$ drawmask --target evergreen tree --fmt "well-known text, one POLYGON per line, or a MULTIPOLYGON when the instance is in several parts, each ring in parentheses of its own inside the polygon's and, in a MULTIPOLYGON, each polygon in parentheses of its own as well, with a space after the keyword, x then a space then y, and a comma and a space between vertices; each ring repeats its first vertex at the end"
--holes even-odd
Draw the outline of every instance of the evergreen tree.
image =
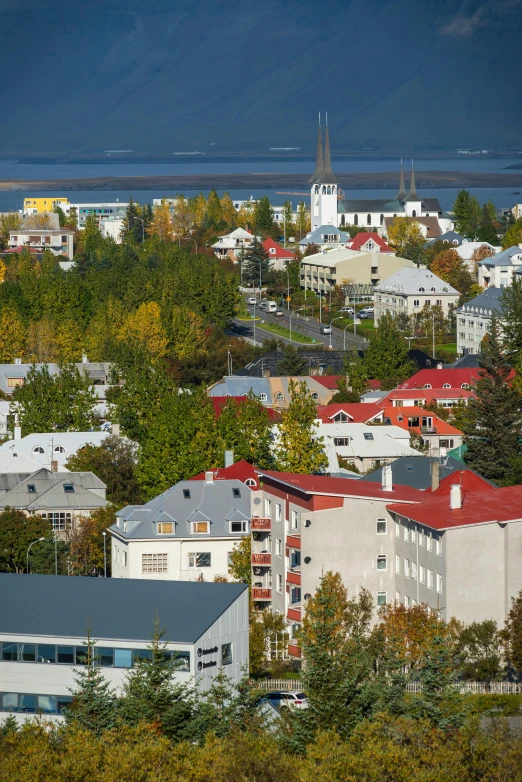
POLYGON ((450 730, 462 727, 466 717, 456 685, 456 674, 453 669, 449 647, 442 632, 431 637, 428 646, 417 671, 416 676, 422 687, 421 693, 410 702, 409 714, 416 719, 427 719, 436 727, 443 730, 450 730))
POLYGON ((470 195, 467 190, 462 190, 458 193, 453 206, 453 213, 455 218, 456 230, 461 234, 475 241, 481 221, 482 213, 479 203, 475 197, 470 195))
POLYGON ((481 622, 474 622, 463 628, 459 635, 456 652, 460 661, 460 672, 463 678, 473 681, 483 681, 488 682, 499 679, 502 673, 500 639, 497 624, 494 620, 485 620, 481 622))
POLYGON ((506 663, 520 675, 522 674, 522 589, 516 597, 512 597, 512 604, 503 630, 501 634, 504 645, 504 652, 506 663))
POLYGON ((123 223, 122 236, 123 241, 130 239, 136 242, 142 242, 144 231, 144 225, 142 222, 143 217, 140 212, 139 205, 134 202, 132 196, 130 196, 123 223))
POLYGON ((76 669, 75 688, 70 689, 74 702, 65 710, 64 714, 66 725, 70 727, 74 726, 86 731, 91 732, 98 736, 102 735, 105 731, 115 727, 117 722, 116 709, 116 695, 102 674, 95 648, 95 642, 88 631, 87 640, 84 644, 85 648, 84 667, 81 671, 76 669))
POLYGON ((219 226, 222 221, 222 208, 218 193, 214 188, 209 193, 207 201, 207 207, 206 214, 211 226, 219 226))
POLYGON ((507 482, 513 460, 521 454, 522 421, 521 398, 508 382, 511 366, 503 354, 499 323, 493 313, 490 335, 483 342, 483 351, 480 358, 481 373, 475 387, 475 397, 469 400, 469 419, 466 423, 464 442, 467 446, 466 461, 472 468, 488 479, 501 484, 507 482))
POLYGON ((239 404, 233 399, 227 400, 221 412, 217 422, 217 431, 224 444, 224 448, 232 450, 236 459, 244 459, 250 463, 266 469, 272 465, 273 459, 271 452, 271 423, 266 409, 251 390, 246 398, 239 404))
POLYGON ((498 244, 498 234, 494 224, 496 220, 496 211, 494 206, 491 201, 487 201, 483 206, 478 232, 478 240, 480 241, 487 242, 494 246, 498 244))
POLYGON ((323 438, 316 436, 314 429, 314 422, 317 416, 317 411, 315 403, 309 393, 305 382, 297 383, 289 380, 290 403, 287 409, 282 412, 282 419, 279 425, 279 435, 275 454, 278 470, 306 474, 323 472, 327 467, 328 461, 323 448, 323 438))
POLYGON ((502 324, 503 342, 506 350, 512 358, 513 362, 519 361, 522 356, 522 278, 515 274, 510 285, 503 288, 502 293, 499 300, 500 308, 499 318, 502 324))
POLYGON ((191 738, 190 725, 194 710, 194 694, 191 688, 184 684, 176 683, 173 679, 176 667, 176 658, 166 654, 167 644, 164 640, 165 631, 159 629, 159 624, 157 619, 151 642, 148 647, 149 655, 145 657, 135 657, 133 669, 128 673, 118 705, 118 715, 125 724, 136 726, 142 721, 152 725, 160 733, 175 741, 181 741, 187 738, 191 738))
POLYGON ((364 354, 364 363, 368 378, 380 380, 382 388, 389 389, 394 387, 401 381, 412 373, 413 366, 408 357, 408 343, 403 337, 395 320, 390 313, 385 313, 379 320, 377 327, 370 335, 370 343, 364 354))
POLYGON ((250 286, 256 287, 265 283, 270 271, 270 262, 269 257, 262 243, 256 235, 251 246, 245 250, 241 260, 243 283, 250 286))
POLYGON ((272 231, 274 223, 274 213, 270 201, 267 196, 262 196, 256 204, 254 212, 254 223, 256 231, 260 231, 262 234, 269 235, 272 231))
POLYGON ((283 347, 283 357, 278 363, 276 368, 278 375, 291 376, 297 376, 305 374, 307 367, 307 359, 295 348, 289 344, 283 347))

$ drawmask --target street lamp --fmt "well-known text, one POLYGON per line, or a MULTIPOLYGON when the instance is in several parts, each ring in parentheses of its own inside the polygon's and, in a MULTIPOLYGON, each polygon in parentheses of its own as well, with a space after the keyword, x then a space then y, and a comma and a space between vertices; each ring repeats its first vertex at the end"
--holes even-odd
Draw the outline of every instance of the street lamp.
POLYGON ((287 276, 287 308, 289 311, 290 307, 290 291, 289 276, 289 272, 287 267, 288 263, 285 268, 287 276))
POLYGON ((346 351, 346 331, 350 326, 350 324, 349 324, 342 330, 344 331, 343 344, 343 350, 346 351))
POLYGON ((107 567, 106 546, 106 531, 102 532, 104 543, 104 578, 108 577, 107 576, 107 567))
POLYGON ((232 357, 230 349, 231 345, 228 346, 227 357, 227 362, 228 376, 231 377, 232 375, 232 357))
POLYGON ((27 574, 29 574, 29 553, 32 546, 39 542, 41 542, 45 540, 45 539, 46 538, 42 537, 30 543, 30 544, 27 550, 26 560, 27 564, 27 574))
POLYGON ((256 345, 256 306, 257 302, 253 304, 254 312, 253 328, 253 332, 254 348, 256 345))
POLYGON ((194 242, 195 246, 196 253, 197 255, 198 249, 196 240, 192 237, 185 237, 185 239, 189 240, 193 242, 194 242))
MULTIPOLYGON (((339 316, 335 318, 330 322, 330 328, 332 325, 336 320, 343 319, 343 316, 339 316)), ((330 332, 329 348, 332 349, 332 329, 330 332)))
POLYGON ((304 309, 304 307, 300 307, 290 313, 290 338, 289 336, 290 342, 292 342, 292 317, 299 311, 304 309))

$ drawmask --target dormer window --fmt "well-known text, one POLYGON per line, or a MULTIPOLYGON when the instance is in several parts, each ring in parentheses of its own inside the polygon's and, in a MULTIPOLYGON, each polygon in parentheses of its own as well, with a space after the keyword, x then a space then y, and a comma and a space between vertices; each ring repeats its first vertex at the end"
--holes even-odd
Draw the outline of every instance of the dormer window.
POLYGON ((192 534, 209 534, 210 530, 210 523, 207 521, 196 521, 192 523, 192 534))
POLYGON ((37 446, 33 448, 33 454, 44 454, 44 448, 41 446, 37 446))
POLYGON ((36 486, 33 484, 29 484, 27 488, 29 493, 36 493, 36 486))
POLYGON ((65 454, 65 449, 63 446, 57 445, 59 446, 54 447, 54 453, 63 454, 65 454))
POLYGON ((419 290, 419 292, 423 293, 425 292, 425 288, 424 287, 420 287, 419 290))
POLYGON ((254 479, 250 478, 249 478, 245 481, 245 485, 249 487, 254 488, 256 487, 256 482, 254 479))
POLYGON ((183 489, 183 497, 186 499, 190 499, 191 497, 191 493, 189 489, 183 489))
POLYGON ((63 489, 65 493, 74 493, 75 489, 73 484, 67 483, 63 485, 63 489))
POLYGON ((276 400, 281 401, 285 400, 284 399, 284 395, 280 392, 279 391, 276 395, 276 400))
POLYGON ((461 386, 462 389, 467 390, 469 389, 469 384, 465 383, 464 382, 461 386))
POLYGON ((263 393, 259 394, 259 401, 264 402, 268 401, 267 400, 267 395, 266 393, 263 393))
POLYGON ((174 530, 174 526, 172 522, 161 522, 163 523, 158 523, 157 528, 158 534, 172 534, 174 530))
POLYGON ((230 534, 237 533, 244 533, 248 532, 248 520, 236 520, 234 521, 230 521, 230 534))
POLYGON ((436 288, 434 287, 432 287, 431 290, 431 292, 436 292, 436 288))
POLYGON ((430 384, 425 384, 424 387, 424 389, 431 389, 432 387, 432 385, 430 384))
POLYGON ((442 387, 445 389, 450 388, 451 388, 451 385, 447 383, 444 383, 442 387))

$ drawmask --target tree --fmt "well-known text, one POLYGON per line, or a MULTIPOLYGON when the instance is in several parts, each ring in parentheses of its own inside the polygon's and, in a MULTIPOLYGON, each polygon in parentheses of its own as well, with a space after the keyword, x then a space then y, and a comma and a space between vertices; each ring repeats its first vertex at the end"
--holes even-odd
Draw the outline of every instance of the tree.
POLYGON ((455 685, 456 675, 453 669, 449 644, 441 631, 430 636, 427 647, 418 667, 417 678, 421 685, 421 693, 410 703, 409 712, 415 719, 427 719, 436 727, 443 730, 452 730, 462 727, 466 716, 462 707, 458 691, 455 685))
POLYGON ((243 278, 244 282, 253 286, 262 285, 265 281, 270 271, 270 261, 267 253, 260 240, 255 236, 251 245, 245 251, 241 259, 243 278))
POLYGON ((502 672, 501 657, 501 640, 497 625, 494 620, 485 620, 481 622, 474 622, 464 627, 461 631, 458 638, 457 654, 460 659, 460 672, 463 678, 473 681, 484 681, 488 682, 499 678, 502 672))
POLYGON ((143 240, 145 232, 145 221, 140 212, 139 206, 130 195, 123 224, 122 235, 122 241, 130 239, 137 243, 141 243, 143 240))
POLYGON ((239 404, 233 399, 227 400, 221 411, 217 423, 217 431, 224 444, 225 448, 233 451, 236 459, 243 459, 262 468, 269 468, 273 462, 271 447, 272 440, 271 431, 271 422, 265 407, 251 391, 239 404))
POLYGON ((26 331, 24 324, 17 311, 10 307, 4 307, 0 313, 0 332, 1 336, 0 345, 0 363, 12 363, 14 359, 22 357, 24 351, 26 339, 26 331))
POLYGON ((181 194, 176 195, 176 202, 171 220, 172 231, 174 236, 179 239, 185 238, 190 232, 194 224, 194 213, 193 213, 188 199, 187 199, 181 194))
POLYGON ((295 227, 298 241, 300 241, 310 230, 311 225, 309 209, 302 200, 297 207, 297 213, 295 227))
POLYGON ((118 705, 118 715, 124 723, 135 726, 144 721, 154 727, 156 731, 172 740, 180 741, 190 736, 190 724, 194 708, 194 695, 188 686, 174 682, 173 678, 176 667, 176 658, 172 659, 170 655, 166 654, 167 644, 163 639, 166 631, 159 629, 159 624, 157 619, 151 642, 148 647, 149 655, 145 657, 134 657, 134 667, 128 673, 118 705))
POLYGON ((141 495, 136 476, 137 448, 136 444, 126 438, 115 435, 108 435, 99 447, 88 443, 67 460, 66 467, 73 472, 92 472, 107 485, 107 499, 117 507, 122 507, 126 505, 137 505, 141 503, 141 495))
POLYGON ((69 575, 70 547, 68 540, 61 539, 53 533, 49 535, 30 550, 30 572, 33 573, 47 575, 54 575, 56 574, 65 576, 69 575))
POLYGON ((23 218, 23 222, 24 228, 32 230, 35 229, 52 229, 54 222, 49 212, 42 212, 29 215, 23 218))
POLYGON ((426 242, 418 223, 413 217, 395 217, 388 227, 388 242, 396 251, 399 256, 404 257, 403 252, 409 247, 416 245, 422 245, 426 242))
POLYGON ((481 217, 478 229, 478 240, 486 242, 495 246, 498 242, 498 233, 495 224, 497 220, 496 210, 494 204, 490 201, 489 201, 483 205, 481 217))
POLYGON ((13 394, 13 412, 19 415, 23 435, 38 432, 90 431, 95 423, 95 413, 96 397, 89 379, 85 373, 81 374, 74 365, 65 364, 60 366, 59 373, 52 377, 46 364, 38 368, 33 365, 27 375, 24 385, 16 388, 13 394))
POLYGON ((206 215, 212 226, 218 226, 222 221, 222 208, 218 193, 214 188, 209 193, 207 201, 207 208, 206 215))
POLYGON ((473 251, 471 258, 471 262, 473 266, 473 272, 476 278, 478 272, 478 264, 483 260, 493 255, 495 251, 486 245, 484 244, 473 251))
POLYGON ((430 266, 430 271, 444 281, 448 282, 453 275, 463 267, 463 261, 455 249, 448 249, 443 251, 434 258, 430 266))
POLYGON ((28 357, 31 361, 36 363, 53 361, 57 354, 56 331, 56 324, 47 317, 45 317, 38 321, 30 321, 27 332, 26 353, 28 357))
POLYGON ((323 448, 323 438, 316 436, 314 429, 314 422, 317 416, 317 411, 315 403, 309 393, 305 382, 297 383, 290 379, 289 383, 290 403, 287 409, 283 411, 275 454, 278 470, 306 474, 322 472, 327 468, 328 461, 323 448))
POLYGON ((483 342, 483 349, 479 362, 481 371, 474 390, 476 395, 468 401, 469 419, 466 423, 463 442, 467 446, 466 463, 486 478, 497 483, 503 483, 507 481, 512 461, 521 454, 522 413, 520 396, 507 381, 511 371, 511 366, 503 354, 499 325, 495 314, 492 315, 490 335, 483 342))
POLYGON ((522 673, 522 589, 516 597, 511 597, 512 604, 502 632, 502 638, 504 645, 504 653, 506 661, 512 668, 520 674, 522 673))
POLYGON ((385 313, 379 320, 377 327, 370 335, 370 343, 364 354, 364 363, 368 378, 380 380, 382 388, 390 389, 396 386, 399 382, 412 373, 414 367, 408 357, 408 350, 407 343, 401 334, 396 322, 390 313, 385 313))
POLYGON ((229 575, 236 581, 247 584, 251 586, 252 559, 251 556, 251 540, 248 534, 238 542, 234 544, 233 550, 230 557, 230 563, 228 569, 229 575))
POLYGON ((10 212, 6 213, 0 214, 0 250, 5 250, 8 245, 9 235, 10 231, 14 231, 20 229, 21 223, 20 215, 16 212, 10 212))
POLYGON ((360 402, 361 396, 368 391, 369 386, 366 366, 364 361, 360 356, 358 351, 354 348, 352 351, 343 357, 344 372, 346 376, 345 386, 346 394, 350 397, 339 401, 360 402))
POLYGON ((505 249, 518 245, 522 243, 522 217, 519 217, 513 224, 509 226, 502 240, 502 248, 505 249))
POLYGON ((237 226, 243 228, 247 230, 253 226, 254 222, 254 212, 255 206, 254 202, 246 201, 241 206, 237 214, 237 226))
POLYGON ((231 198, 228 192, 224 192, 220 200, 221 210, 222 219, 231 230, 235 228, 236 226, 237 213, 231 198))
POLYGON ((270 609, 256 610, 251 601, 250 620, 249 649, 249 675, 259 675, 266 667, 267 660, 273 661, 272 666, 276 670, 286 648, 288 640, 287 630, 284 616, 271 611, 270 609))
POLYGON ((475 196, 470 196, 469 192, 465 190, 460 190, 453 205, 453 211, 457 232, 472 240, 476 240, 482 216, 482 211, 479 203, 475 196))
POLYGON ((499 317, 502 324, 503 343, 507 352, 512 356, 515 362, 519 360, 522 354, 522 278, 518 275, 514 274, 512 280, 511 285, 503 288, 499 301, 500 309, 499 317))
POLYGON ((164 196, 161 201, 161 204, 154 206, 153 211, 153 218, 147 230, 150 236, 156 236, 162 242, 167 242, 172 240, 172 224, 170 206, 164 196))
POLYGON ((408 609, 403 604, 398 603, 394 605, 385 605, 380 612, 380 623, 378 627, 378 633, 381 638, 383 647, 380 653, 382 660, 380 664, 388 671, 407 668, 410 673, 417 670, 424 656, 427 652, 432 639, 435 635, 444 634, 446 630, 445 626, 438 617, 434 616, 428 606, 420 604, 408 609))
POLYGON ((116 523, 115 506, 110 505, 93 510, 89 515, 82 518, 79 524, 77 524, 69 536, 69 564, 73 574, 80 576, 105 575, 105 569, 109 577, 111 572, 110 545, 107 551, 107 545, 110 541, 110 536, 106 542, 105 548, 103 533, 108 531, 109 527, 116 523))
POLYGON ((205 349, 205 332, 203 320, 201 317, 186 307, 180 306, 175 306, 172 310, 170 329, 168 330, 169 346, 170 352, 175 356, 180 359, 188 357, 196 351, 205 349))
POLYGON ((88 630, 85 645, 84 668, 76 671, 75 686, 70 691, 73 697, 73 702, 64 712, 65 722, 68 727, 75 726, 99 736, 108 730, 115 727, 117 722, 116 707, 116 695, 104 677, 96 656, 95 643, 88 630))
POLYGON ((30 544, 42 537, 46 538, 51 537, 51 529, 50 522, 37 515, 27 515, 16 509, 7 507, 0 515, 0 570, 4 572, 23 573, 27 567, 27 551, 30 544))
POLYGON ((152 359, 156 360, 164 356, 167 350, 168 340, 162 323, 160 306, 155 302, 147 302, 140 305, 136 311, 129 314, 124 323, 120 335, 120 339, 128 342, 149 353, 152 359))
POLYGON ((291 376, 297 376, 305 374, 307 367, 307 360, 298 350, 291 345, 283 345, 283 358, 278 363, 276 368, 278 375, 291 376))
POLYGON ((267 196, 262 196, 256 204, 254 211, 254 223, 256 231, 260 231, 264 234, 269 235, 273 229, 274 221, 274 213, 270 202, 267 196))

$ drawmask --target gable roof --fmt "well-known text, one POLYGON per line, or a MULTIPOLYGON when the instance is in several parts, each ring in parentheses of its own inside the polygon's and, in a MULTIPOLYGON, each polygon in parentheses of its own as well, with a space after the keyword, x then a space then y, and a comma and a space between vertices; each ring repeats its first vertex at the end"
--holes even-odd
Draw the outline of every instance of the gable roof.
POLYGON ((351 238, 347 241, 347 248, 358 251, 363 251, 366 244, 370 241, 374 242, 381 252, 388 253, 395 253, 395 252, 380 235, 375 232, 359 232, 355 237, 351 238))
POLYGON ((468 390, 459 388, 437 389, 409 389, 401 390, 399 389, 389 392, 385 398, 377 403, 380 407, 390 402, 404 400, 423 400, 427 403, 434 401, 445 399, 468 399, 473 396, 473 392, 468 390))
POLYGON ((90 510, 106 506, 108 503, 104 496, 106 485, 91 472, 68 472, 64 473, 52 472, 45 468, 41 469, 26 477, 23 481, 0 497, 0 507, 11 507, 35 512, 47 510, 90 510), (64 485, 73 485, 73 491, 69 492, 65 491, 64 485))
POLYGON ((300 246, 304 245, 315 244, 319 245, 327 243, 328 244, 344 244, 349 238, 349 234, 332 225, 321 225, 313 231, 307 234, 304 238, 299 241, 300 246), (337 237, 335 241, 324 241, 323 236, 325 235, 333 235, 337 237))
POLYGON ((266 238, 262 244, 269 256, 269 258, 286 259, 290 260, 295 258, 294 253, 284 248, 277 242, 270 237, 266 238))
POLYGON ((479 377, 479 370, 474 368, 442 368, 440 369, 423 369, 413 375, 395 390, 412 389, 424 389, 424 385, 429 385, 433 389, 442 389, 446 383, 451 389, 461 388, 463 384, 467 384, 470 388, 479 377))
POLYGON ((500 299, 504 289, 493 287, 488 287, 480 294, 469 301, 465 302, 462 306, 457 309, 457 313, 465 312, 477 314, 491 317, 493 312, 500 312, 500 299))
POLYGON ((257 469, 258 474, 261 478, 265 477, 309 495, 327 495, 341 497, 356 497, 382 499, 386 500, 395 497, 413 502, 423 502, 424 496, 420 492, 407 486, 395 485, 392 492, 382 490, 382 486, 378 486, 349 478, 341 478, 318 475, 309 475, 289 473, 257 469))
POLYGON ((9 600, 0 600, 0 627, 2 632, 15 636, 25 635, 75 638, 85 638, 88 624, 92 629, 93 637, 100 640, 107 639, 149 642, 154 628, 155 617, 159 616, 161 625, 166 631, 165 640, 179 643, 195 643, 247 589, 247 585, 236 583, 203 583, 192 581, 168 581, 141 579, 72 578, 64 576, 32 575, 23 576, 0 573, 0 592, 10 595, 9 600))
MULTIPOLYGON (((401 407, 387 406, 382 409, 384 420, 388 420, 391 425, 398 426, 408 431, 415 431, 419 432, 421 427, 409 425, 409 419, 416 418, 429 417, 435 420, 436 435, 460 436, 462 432, 432 412, 417 406, 413 405, 411 406, 401 407)), ((365 403, 364 407, 369 407, 365 403)))
MULTIPOLYGON (((227 467, 221 467, 214 470, 213 473, 215 481, 236 479, 244 483, 247 481, 254 481, 256 484, 251 487, 254 491, 259 489, 259 482, 257 473, 255 467, 244 459, 242 459, 227 467)), ((205 472, 201 472, 189 480, 205 480, 205 472)))
POLYGON ((515 245, 500 252, 479 262, 480 266, 492 267, 497 266, 513 266, 512 258, 516 256, 522 256, 522 247, 515 245))
POLYGON ((426 246, 431 246, 437 241, 441 241, 446 242, 451 244, 455 247, 459 246, 466 241, 465 237, 461 235, 455 231, 450 230, 440 234, 440 236, 429 240, 426 244, 426 246))
MULTIPOLYGON (((433 458, 425 456, 398 458, 391 463, 392 479, 394 484, 408 486, 422 491, 431 490, 431 484, 432 478, 431 474, 433 458)), ((463 470, 462 462, 448 455, 440 463, 440 488, 446 480, 451 484, 456 482, 453 476, 463 470)), ((382 484, 382 466, 360 478, 362 482, 382 484)), ((478 474, 468 468, 463 468, 468 472, 478 477, 482 483, 494 488, 494 485, 478 474)), ((441 493, 445 492, 444 488, 441 493)))
POLYGON ((364 403, 335 403, 317 407, 317 417, 324 423, 331 423, 334 417, 343 411, 349 418, 351 423, 365 423, 379 417, 382 417, 383 411, 375 406, 364 403))
POLYGON ((419 268, 415 267, 405 267, 396 272, 388 278, 378 284, 375 288, 375 292, 397 292, 409 295, 419 294, 421 287, 427 293, 433 292, 434 294, 460 296, 459 292, 432 272, 424 268, 419 268))

